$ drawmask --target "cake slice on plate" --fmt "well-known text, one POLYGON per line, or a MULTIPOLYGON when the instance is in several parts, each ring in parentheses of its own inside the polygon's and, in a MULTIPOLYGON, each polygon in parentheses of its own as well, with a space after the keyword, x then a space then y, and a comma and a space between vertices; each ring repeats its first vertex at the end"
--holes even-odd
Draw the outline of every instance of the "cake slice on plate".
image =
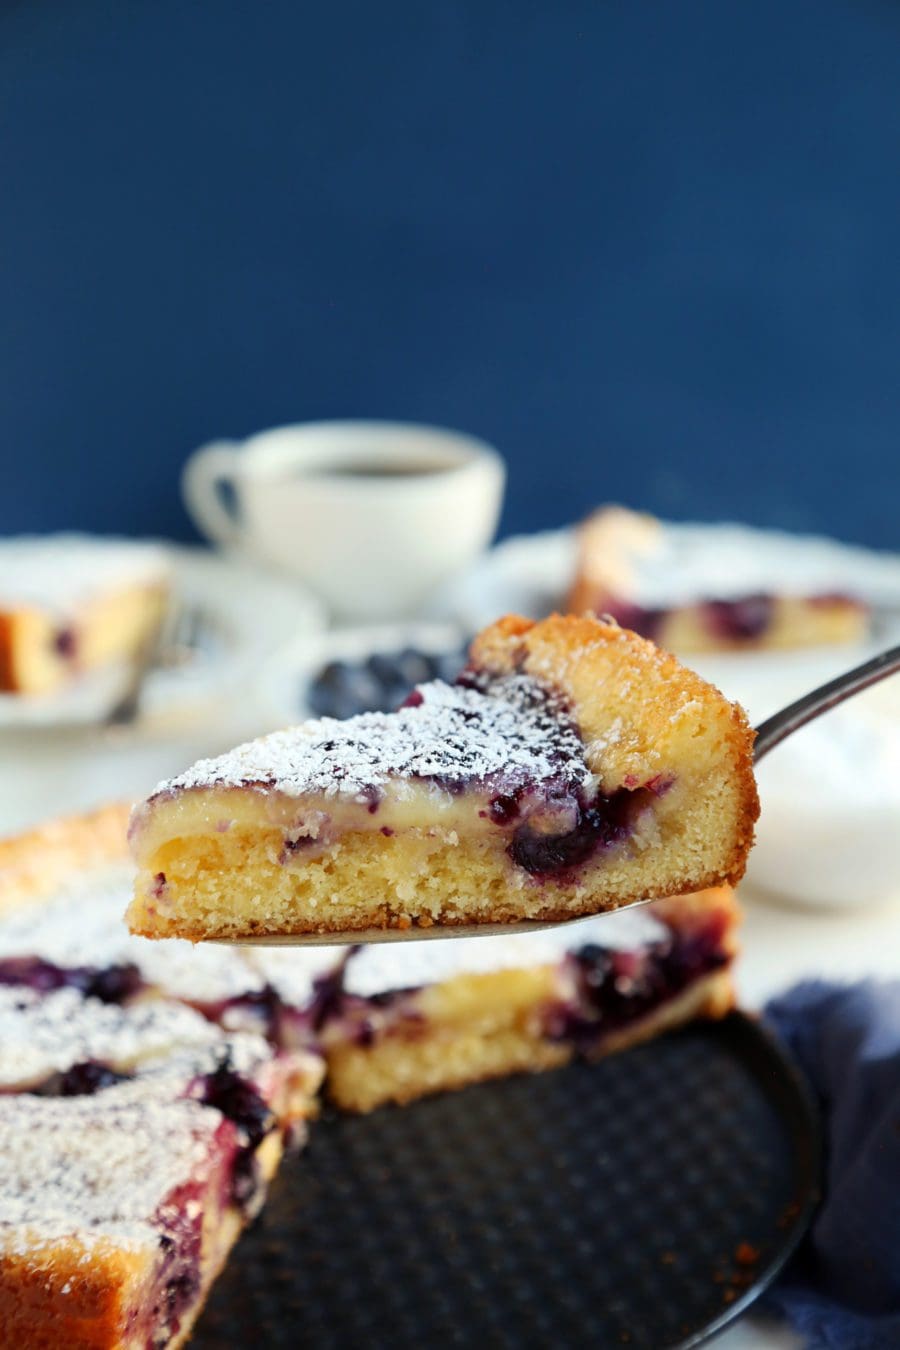
POLYGON ((735 525, 673 525, 621 507, 607 506, 593 513, 579 528, 576 567, 566 604, 569 611, 602 613, 673 651, 685 653, 790 649, 816 645, 860 641, 867 634, 871 608, 853 589, 859 578, 858 552, 828 541, 735 525))
POLYGON ((62 535, 7 540, 0 561, 0 692, 30 695, 49 694, 62 688, 81 675, 115 661, 133 659, 160 626, 170 590, 170 568, 164 549, 154 544, 81 535, 62 535))
POLYGON ((588 617, 556 616, 536 624, 510 616, 487 629, 472 644, 470 664, 454 685, 436 681, 419 687, 397 713, 313 721, 240 747, 163 784, 133 815, 130 837, 139 875, 128 919, 132 931, 146 936, 231 939, 397 927, 559 921, 739 880, 743 872, 758 808, 751 764, 753 734, 742 711, 674 658, 617 625, 588 617))

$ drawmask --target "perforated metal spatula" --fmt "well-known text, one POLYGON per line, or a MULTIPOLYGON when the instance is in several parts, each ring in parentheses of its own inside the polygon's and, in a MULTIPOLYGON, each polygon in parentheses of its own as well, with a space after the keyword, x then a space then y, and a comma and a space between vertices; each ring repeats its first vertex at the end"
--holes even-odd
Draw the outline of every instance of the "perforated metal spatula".
MULTIPOLYGON (((849 698, 900 670, 900 646, 895 646, 816 689, 765 720, 756 730, 754 757, 755 764, 794 732, 849 698)), ((473 925, 435 925, 428 928, 413 926, 407 929, 391 928, 374 928, 344 933, 304 934, 241 938, 236 941, 241 945, 282 946, 314 946, 339 945, 343 942, 364 943, 394 942, 524 933, 559 926, 559 921, 536 921, 525 920, 513 923, 484 923, 473 925)), ((561 922, 576 922, 585 916, 579 915, 561 922)))

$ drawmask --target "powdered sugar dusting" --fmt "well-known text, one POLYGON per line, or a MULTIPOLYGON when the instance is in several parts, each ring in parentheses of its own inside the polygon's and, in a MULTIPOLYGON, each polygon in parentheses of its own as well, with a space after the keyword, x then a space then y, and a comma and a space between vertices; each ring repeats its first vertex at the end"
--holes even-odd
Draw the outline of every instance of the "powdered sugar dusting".
POLYGON ((124 1004, 102 1002, 69 985, 46 993, 25 984, 0 985, 0 1252, 40 1263, 43 1250, 58 1243, 89 1261, 95 1249, 145 1249, 155 1258, 171 1213, 171 1195, 186 1184, 198 1195, 218 1150, 216 1132, 224 1119, 218 1110, 185 1098, 192 1086, 226 1062, 233 1071, 263 1086, 272 1072, 275 1052, 261 1035, 229 1032, 186 1005, 159 995, 173 988, 200 1003, 260 990, 263 977, 241 953, 174 942, 151 943, 128 936, 121 918, 134 875, 128 867, 100 867, 70 881, 49 901, 12 912, 0 925, 0 959, 37 957, 65 969, 137 964, 151 988, 124 1004), (73 1096, 28 1096, 71 1068, 91 1063, 131 1076, 125 1081, 73 1096))
MULTIPOLYGON (((316 981, 335 972, 347 955, 347 946, 320 946, 305 948, 284 948, 259 946, 248 950, 248 956, 264 981, 274 988, 286 1003, 301 1010, 309 1003, 315 992, 316 981)), ((408 946, 418 946, 423 944, 404 944, 408 946)))
POLYGON ((243 745, 221 757, 201 761, 183 775, 160 785, 155 794, 213 786, 271 789, 292 797, 308 794, 356 796, 384 788, 392 778, 433 781, 453 792, 475 783, 503 786, 505 791, 552 777, 572 789, 588 785, 591 775, 584 758, 584 745, 562 699, 527 675, 512 675, 490 679, 479 689, 435 681, 418 687, 419 702, 389 714, 369 713, 345 720, 319 719, 243 745))
POLYGON ((260 1063, 271 1055, 263 1039, 253 1036, 229 1037, 218 1027, 184 1005, 160 999, 147 999, 126 1007, 87 998, 71 986, 42 995, 22 986, 0 987, 0 1085, 7 1088, 32 1083, 86 1061, 97 1061, 117 1070, 127 1070, 174 1054, 183 1056, 185 1050, 215 1051, 190 1061, 195 1065, 213 1064, 227 1050, 246 1064, 260 1063))
POLYGON ((474 937, 448 940, 441 939, 408 944, 379 944, 363 948, 348 963, 344 985, 349 993, 367 997, 389 990, 416 987, 466 974, 482 974, 500 970, 519 969, 558 962, 568 953, 590 944, 621 950, 636 950, 667 939, 669 930, 645 908, 632 908, 621 913, 577 921, 541 931, 501 937, 474 937))
POLYGON ((159 1102, 151 1085, 129 1082, 94 1097, 51 1099, 22 1096, 0 1096, 0 1244, 5 1250, 33 1256, 36 1244, 75 1237, 82 1245, 99 1236, 125 1246, 158 1245, 159 1232, 152 1219, 168 1196, 180 1185, 206 1175, 215 1131, 222 1118, 218 1112, 189 1101, 159 1102))
POLYGON ((128 934, 122 917, 133 892, 133 867, 118 863, 75 877, 43 904, 13 912, 0 922, 0 959, 37 955, 63 968, 82 967, 102 968, 127 964, 136 964, 146 981, 170 995, 199 1003, 213 1003, 261 988, 261 978, 240 952, 211 945, 196 945, 172 938, 156 942, 128 934))

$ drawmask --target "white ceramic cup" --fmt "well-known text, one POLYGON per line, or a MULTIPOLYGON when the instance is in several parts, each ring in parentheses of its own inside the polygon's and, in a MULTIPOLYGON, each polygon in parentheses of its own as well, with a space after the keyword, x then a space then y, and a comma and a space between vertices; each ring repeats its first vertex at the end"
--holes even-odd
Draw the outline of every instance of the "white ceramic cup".
POLYGON ((473 436, 422 425, 369 421, 336 421, 287 426, 264 431, 243 442, 215 442, 196 451, 185 464, 182 477, 183 500, 196 525, 210 540, 297 576, 319 592, 340 619, 379 619, 412 614, 435 589, 472 561, 490 543, 497 524, 505 480, 505 465, 495 450, 473 436), (222 485, 229 486, 233 509, 223 501, 222 485))

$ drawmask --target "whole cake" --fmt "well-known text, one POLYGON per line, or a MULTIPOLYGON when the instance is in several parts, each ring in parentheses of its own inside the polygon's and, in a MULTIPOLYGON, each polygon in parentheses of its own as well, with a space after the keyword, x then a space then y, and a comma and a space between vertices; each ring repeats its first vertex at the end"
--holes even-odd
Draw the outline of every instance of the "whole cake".
POLYGON ((739 880, 751 845, 758 804, 751 766, 753 736, 742 710, 654 645, 616 626, 588 617, 556 616, 536 624, 517 618, 504 618, 474 639, 469 664, 453 685, 436 680, 417 688, 397 713, 313 721, 248 744, 163 784, 133 814, 130 837, 139 875, 128 918, 132 931, 151 937, 224 938, 356 931, 372 928, 563 920, 739 880))
POLYGON ((556 932, 373 948, 246 949, 148 941, 128 935, 120 916, 134 880, 125 847, 125 810, 114 808, 32 832, 0 847, 0 1344, 60 1350, 159 1350, 184 1343, 241 1228, 258 1209, 286 1144, 299 1145, 322 1083, 338 1106, 357 1111, 515 1071, 550 1069, 575 1057, 608 1054, 698 1016, 721 1016, 733 1003, 730 969, 735 950, 736 904, 727 888, 672 900, 601 920, 584 920, 556 932))

